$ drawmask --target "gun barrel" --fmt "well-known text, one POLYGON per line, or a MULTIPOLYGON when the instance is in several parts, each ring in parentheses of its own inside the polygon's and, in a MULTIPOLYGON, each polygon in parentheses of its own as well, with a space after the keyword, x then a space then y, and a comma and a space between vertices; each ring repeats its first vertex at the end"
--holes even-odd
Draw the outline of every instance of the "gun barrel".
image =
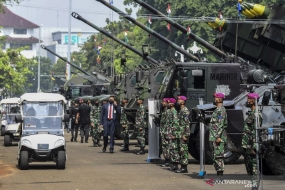
POLYGON ((188 52, 174 43, 149 28, 145 26, 141 23, 137 21, 133 18, 127 14, 123 12, 107 2, 103 0, 96 0, 99 2, 103 4, 125 18, 126 19, 130 21, 134 24, 138 26, 147 32, 151 34, 162 41, 168 45, 169 45, 179 52, 183 54, 192 60, 197 62, 200 61, 199 58, 188 52))
MULTIPOLYGON (((184 33, 187 34, 187 29, 181 25, 165 15, 148 4, 140 0, 134 0, 135 2, 139 4, 146 9, 154 14, 161 16, 165 21, 169 23, 174 27, 184 33)), ((192 32, 191 31, 190 36, 191 38, 201 45, 205 47, 214 53, 218 55, 223 57, 227 57, 227 55, 219 49, 209 43, 198 36, 192 32)))
POLYGON ((87 72, 83 70, 79 67, 76 65, 72 63, 66 59, 62 57, 56 53, 47 48, 46 46, 42 45, 41 44, 41 48, 44 49, 49 52, 56 56, 60 59, 64 61, 65 62, 66 62, 72 66, 73 67, 85 74, 89 76, 93 76, 87 72))
POLYGON ((77 13, 73 12, 71 15, 75 18, 82 21, 83 22, 97 30, 110 38, 114 40, 120 44, 124 45, 124 46, 132 51, 138 55, 144 58, 150 62, 150 63, 158 65, 159 63, 158 61, 148 56, 144 56, 143 53, 130 46, 130 45, 123 41, 117 38, 105 30, 97 26, 85 19, 77 13))

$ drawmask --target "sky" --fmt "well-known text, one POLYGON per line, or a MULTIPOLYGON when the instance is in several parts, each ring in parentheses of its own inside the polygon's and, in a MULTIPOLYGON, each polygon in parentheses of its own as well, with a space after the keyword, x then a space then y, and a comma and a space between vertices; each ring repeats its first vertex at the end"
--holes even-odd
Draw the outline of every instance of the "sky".
MULTIPOLYGON (((6 5, 11 11, 17 14, 38 25, 43 25, 43 27, 51 27, 68 28, 69 4, 69 0, 22 0, 22 2, 18 4, 14 3, 13 7, 10 4, 6 5)), ((112 21, 112 11, 107 7, 100 3, 95 0, 72 0, 72 12, 76 12, 89 21, 100 27, 104 27, 106 24, 105 20, 108 18, 112 21)), ((72 17, 71 22, 71 28, 81 28, 86 31, 94 31, 94 29, 89 26, 81 21, 77 20, 72 17)), ((113 5, 125 12, 125 7, 123 3, 124 0, 113 0, 114 4, 113 5)), ((113 12, 113 19, 118 20, 119 16, 117 13, 113 12)), ((137 8, 133 8, 132 18, 136 16, 137 8)))

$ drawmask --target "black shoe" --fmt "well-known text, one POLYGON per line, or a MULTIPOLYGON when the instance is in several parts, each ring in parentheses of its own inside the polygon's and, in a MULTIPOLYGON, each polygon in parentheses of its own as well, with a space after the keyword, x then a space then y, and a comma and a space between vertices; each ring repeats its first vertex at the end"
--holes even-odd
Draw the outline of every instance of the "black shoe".
POLYGON ((106 147, 103 147, 102 152, 106 152, 106 147))
POLYGON ((94 143, 93 145, 94 147, 98 147, 98 144, 94 143))
POLYGON ((109 148, 111 149, 109 149, 110 153, 114 153, 113 149, 109 148))
POLYGON ((81 143, 83 143, 83 139, 81 139, 81 143))
POLYGON ((97 144, 100 148, 102 145, 100 144, 100 140, 101 139, 97 140, 97 144))
POLYGON ((88 141, 85 141, 85 143, 88 143, 88 141))
POLYGON ((165 159, 165 163, 160 166, 162 167, 169 167, 170 165, 170 159, 165 159))
POLYGON ((174 171, 180 169, 178 168, 178 164, 177 163, 173 163, 173 166, 167 170, 174 171))
POLYGON ((135 153, 138 155, 142 155, 145 154, 144 149, 145 148, 141 148, 139 152, 135 153))
POLYGON ((75 141, 74 140, 73 136, 71 139, 71 142, 75 141))
POLYGON ((217 171, 217 175, 219 176, 220 174, 222 176, 223 175, 223 171, 217 171))
POLYGON ((121 149, 121 151, 129 151, 129 148, 127 147, 123 147, 125 148, 121 149))
POLYGON ((177 173, 188 173, 187 166, 188 165, 181 165, 181 168, 175 171, 177 173))
POLYGON ((77 142, 77 139, 74 139, 74 142, 77 142))

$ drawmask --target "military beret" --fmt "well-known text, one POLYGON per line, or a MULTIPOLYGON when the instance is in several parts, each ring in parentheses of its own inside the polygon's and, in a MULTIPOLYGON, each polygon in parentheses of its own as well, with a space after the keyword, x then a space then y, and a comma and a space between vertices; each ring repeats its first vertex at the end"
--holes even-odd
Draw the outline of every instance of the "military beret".
POLYGON ((186 101, 188 99, 184 96, 179 96, 178 95, 177 100, 182 100, 186 101))
POLYGON ((79 101, 82 101, 84 99, 80 98, 79 97, 79 101))
POLYGON ((168 102, 168 98, 163 98, 163 102, 168 102))
POLYGON ((254 93, 251 93, 247 94, 247 97, 250 99, 256 99, 260 98, 258 94, 254 93))
POLYGON ((176 103, 176 100, 173 98, 169 98, 168 101, 168 103, 176 103))
POLYGON ((129 99, 127 98, 123 98, 123 100, 125 100, 129 101, 129 99))
POLYGON ((225 98, 225 94, 224 93, 216 92, 216 94, 215 92, 213 96, 217 98, 225 98))

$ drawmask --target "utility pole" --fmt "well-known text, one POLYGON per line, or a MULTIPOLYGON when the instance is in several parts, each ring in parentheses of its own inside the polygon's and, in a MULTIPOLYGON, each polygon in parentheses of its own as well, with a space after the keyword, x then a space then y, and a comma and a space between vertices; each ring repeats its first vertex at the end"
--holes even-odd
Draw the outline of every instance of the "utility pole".
POLYGON ((39 28, 39 39, 38 54, 38 86, 37 91, 39 94, 40 90, 40 73, 41 75, 40 70, 40 52, 41 46, 40 48, 41 40, 41 27, 44 25, 41 24, 39 28))
MULTIPOLYGON (((70 63, 71 46, 71 14, 72 4, 72 0, 69 0, 69 16, 68 31, 68 51, 67 55, 68 53, 67 58, 70 63)), ((67 76, 66 79, 69 80, 70 78, 70 65, 66 63, 67 76)))

